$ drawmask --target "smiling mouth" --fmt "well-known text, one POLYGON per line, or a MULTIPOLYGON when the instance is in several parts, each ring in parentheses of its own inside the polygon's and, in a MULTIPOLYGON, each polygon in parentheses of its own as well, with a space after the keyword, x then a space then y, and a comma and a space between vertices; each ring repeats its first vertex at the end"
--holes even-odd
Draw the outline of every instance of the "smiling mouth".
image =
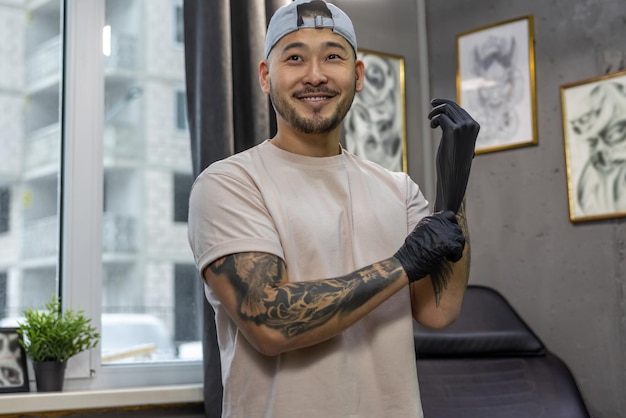
POLYGON ((298 98, 301 100, 307 102, 319 102, 327 100, 331 98, 332 97, 324 96, 317 96, 313 97, 304 97, 298 98))
POLYGON ((338 92, 326 88, 322 88, 310 89, 311 88, 299 91, 294 94, 294 97, 304 102, 313 103, 328 101, 339 94, 338 92))

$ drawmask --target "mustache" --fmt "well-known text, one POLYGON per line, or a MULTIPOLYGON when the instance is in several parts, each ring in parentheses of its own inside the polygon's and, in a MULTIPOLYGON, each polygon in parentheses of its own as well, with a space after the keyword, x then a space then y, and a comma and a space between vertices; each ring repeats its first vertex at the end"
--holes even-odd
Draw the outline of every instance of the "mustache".
POLYGON ((338 95, 339 91, 332 89, 329 88, 325 86, 322 86, 318 87, 308 87, 304 89, 297 91, 293 93, 293 97, 295 97, 307 94, 321 94, 319 93, 334 95, 338 95))

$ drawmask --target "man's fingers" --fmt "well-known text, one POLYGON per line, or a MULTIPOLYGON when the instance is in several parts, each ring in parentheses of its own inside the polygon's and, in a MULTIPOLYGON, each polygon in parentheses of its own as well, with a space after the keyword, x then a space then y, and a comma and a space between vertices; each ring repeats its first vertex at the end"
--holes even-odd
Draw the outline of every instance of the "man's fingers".
POLYGON ((453 122, 448 115, 444 113, 441 113, 436 115, 431 118, 431 123, 430 125, 433 129, 439 126, 441 126, 442 130, 444 130, 449 127, 453 125, 453 122))
POLYGON ((456 103, 449 99, 437 98, 435 98, 431 100, 431 104, 434 108, 435 107, 443 104, 456 103))
POLYGON ((441 212, 442 216, 447 219, 451 222, 455 224, 459 223, 458 222, 456 216, 454 212, 450 210, 445 210, 441 212))
POLYGON ((434 117, 444 112, 445 103, 443 103, 435 104, 435 100, 434 99, 431 103, 433 106, 433 108, 428 115, 428 118, 432 120, 434 117))
POLYGON ((451 100, 445 99, 433 99, 430 104, 434 107, 429 114, 428 116, 432 121, 432 118, 439 114, 447 114, 451 120, 459 122, 465 120, 473 120, 469 114, 461 107, 455 102, 451 100))

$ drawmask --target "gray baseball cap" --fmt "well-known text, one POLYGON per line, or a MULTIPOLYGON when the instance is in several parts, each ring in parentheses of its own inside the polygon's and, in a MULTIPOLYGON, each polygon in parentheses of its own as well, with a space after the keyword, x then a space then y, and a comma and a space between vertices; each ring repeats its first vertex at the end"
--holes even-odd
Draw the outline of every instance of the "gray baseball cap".
POLYGON ((357 44, 356 37, 353 25, 349 17, 340 9, 336 6, 321 0, 296 0, 278 9, 272 17, 268 26, 265 42, 265 47, 264 56, 267 59, 271 50, 278 41, 286 35, 302 28, 328 28, 345 38, 352 47, 356 54, 357 48, 357 44), (331 18, 321 16, 317 16, 313 18, 299 18, 297 8, 298 5, 315 2, 324 3, 332 14, 331 18))

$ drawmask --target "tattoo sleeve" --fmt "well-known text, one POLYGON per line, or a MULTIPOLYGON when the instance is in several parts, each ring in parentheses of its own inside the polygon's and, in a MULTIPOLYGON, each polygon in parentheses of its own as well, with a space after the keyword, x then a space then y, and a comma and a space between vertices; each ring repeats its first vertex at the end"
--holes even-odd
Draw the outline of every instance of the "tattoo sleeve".
POLYGON ((467 272, 467 276, 465 282, 466 286, 469 278, 469 274, 471 259, 471 253, 470 236, 468 227, 467 222, 465 210, 465 199, 463 199, 460 209, 457 215, 457 220, 462 229, 463 234, 465 238, 466 244, 466 253, 463 261, 465 265, 467 272))
POLYGON ((299 282, 283 282, 284 264, 278 257, 263 253, 243 253, 226 256, 209 266, 214 274, 226 276, 235 290, 237 301, 238 314, 241 319, 279 330, 287 337, 294 337, 324 324, 336 317, 341 317, 357 309, 379 292, 401 276, 402 270, 399 264, 389 260, 383 261, 338 278, 299 282))
MULTIPOLYGON (((435 295, 436 304, 439 304, 443 292, 446 288, 453 271, 453 263, 444 259, 437 270, 431 273, 431 279, 435 295)), ((465 247, 466 248, 464 256, 460 261, 464 263, 467 274, 465 278, 465 286, 468 282, 471 254, 470 238, 465 213, 465 199, 463 199, 459 210, 456 216, 457 221, 462 230, 466 242, 465 247)))

